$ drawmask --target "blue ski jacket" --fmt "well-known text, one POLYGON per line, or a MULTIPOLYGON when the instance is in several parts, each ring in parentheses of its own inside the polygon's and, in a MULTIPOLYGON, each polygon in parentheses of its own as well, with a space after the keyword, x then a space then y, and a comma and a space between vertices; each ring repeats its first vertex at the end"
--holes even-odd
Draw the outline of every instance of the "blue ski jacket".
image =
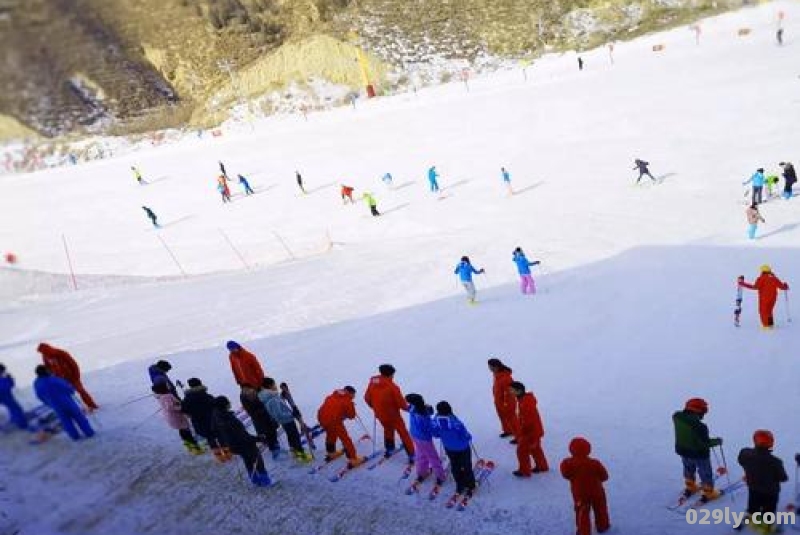
POLYGON ((516 264, 519 275, 530 275, 531 273, 530 267, 537 265, 541 262, 537 261, 529 262, 524 253, 514 253, 512 260, 516 264))
POLYGON ((443 416, 437 415, 433 420, 433 424, 432 429, 433 435, 441 440, 443 445, 446 450, 455 452, 469 449, 472 437, 462 422, 455 415, 447 416, 443 416))
POLYGON ((742 185, 750 183, 755 187, 764 187, 766 179, 764 174, 760 172, 756 172, 747 180, 742 185))
POLYGON ((459 275, 461 282, 472 282, 472 274, 479 274, 484 270, 477 270, 470 264, 472 263, 462 261, 455 267, 454 273, 459 275))
POLYGON ((410 406, 408 411, 409 413, 409 430, 412 437, 421 441, 431 441, 433 437, 433 424, 431 416, 433 412, 431 408, 426 405, 426 411, 423 413, 417 412, 414 406, 410 406))
POLYGON ((435 168, 436 167, 431 167, 428 171, 428 177, 429 181, 434 182, 435 182, 438 176, 439 176, 435 168))
POLYGON ((283 399, 279 392, 263 389, 258 393, 258 397, 264 405, 270 416, 279 424, 288 424, 294 421, 294 415, 291 409, 283 399))
POLYGON ((52 408, 55 412, 75 412, 80 413, 81 411, 73 397, 75 390, 71 384, 65 380, 56 376, 50 376, 46 377, 39 377, 35 380, 33 385, 36 396, 45 404, 52 408))

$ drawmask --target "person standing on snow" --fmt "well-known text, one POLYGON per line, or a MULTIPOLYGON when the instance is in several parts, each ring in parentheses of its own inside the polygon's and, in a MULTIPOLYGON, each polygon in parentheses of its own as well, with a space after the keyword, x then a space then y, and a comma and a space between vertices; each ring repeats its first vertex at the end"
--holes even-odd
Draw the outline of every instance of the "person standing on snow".
POLYGON ((759 300, 759 313, 763 330, 769 330, 774 328, 774 322, 773 313, 775 304, 777 300, 778 290, 789 291, 789 286, 772 273, 771 267, 766 264, 761 266, 760 270, 761 274, 752 284, 745 282, 744 277, 740 276, 738 280, 741 287, 757 291, 759 300))
POLYGON ((437 178, 438 179, 439 175, 437 171, 435 166, 431 166, 428 171, 428 177, 430 189, 431 192, 436 193, 440 191, 437 178))
POLYGON ((441 401, 436 406, 437 413, 433 420, 432 435, 441 440, 444 450, 450 461, 451 472, 456 484, 456 494, 470 498, 475 491, 476 485, 471 456, 471 446, 472 436, 463 423, 454 415, 451 405, 446 401, 441 401))
POLYGON ((476 270, 471 263, 469 257, 463 256, 453 272, 458 275, 460 280, 466 291, 468 297, 468 301, 471 305, 476 303, 476 291, 474 283, 472 279, 472 274, 481 274, 486 273, 484 269, 476 270))
POLYGON ((255 486, 264 487, 270 486, 272 482, 265 467, 264 462, 258 447, 256 438, 249 434, 244 425, 231 411, 231 405, 229 399, 224 396, 219 396, 214 399, 215 407, 213 420, 215 432, 222 448, 228 448, 233 454, 241 456, 243 462, 249 478, 255 486))
POLYGON ((170 391, 168 386, 165 382, 161 381, 153 384, 151 388, 161 409, 161 411, 169 427, 178 431, 179 435, 182 440, 184 445, 189 452, 196 455, 204 453, 203 449, 197 442, 191 430, 189 422, 181 410, 181 401, 174 395, 170 391))
POLYGON ((341 197, 344 204, 348 203, 352 204, 355 202, 352 196, 354 189, 353 187, 341 184, 341 197))
POLYGON ((752 204, 762 204, 763 188, 766 181, 763 168, 759 168, 748 180, 742 183, 742 185, 746 185, 752 183, 752 204))
POLYGON ((248 181, 243 175, 239 174, 238 179, 240 184, 244 189, 246 195, 248 196, 254 193, 254 192, 250 185, 248 181))
POLYGON ((722 493, 714 488, 714 475, 710 460, 710 452, 711 448, 722 445, 722 437, 710 438, 708 427, 701 421, 708 411, 708 404, 703 398, 691 398, 686 402, 683 410, 675 412, 672 416, 675 434, 675 450, 682 460, 685 488, 683 493, 684 497, 688 498, 702 489, 701 503, 705 503, 718 498, 722 493), (701 480, 701 488, 699 488, 695 480, 696 472, 701 480))
POLYGON ((255 355, 245 349, 237 342, 231 340, 227 342, 226 347, 229 352, 229 360, 236 383, 240 386, 246 386, 255 389, 260 388, 265 376, 263 369, 255 355))
POLYGON ((377 201, 374 197, 370 192, 365 192, 362 197, 368 205, 370 209, 372 216, 376 217, 381 215, 377 208, 377 201))
POLYGON ((382 180, 385 185, 390 188, 392 187, 393 183, 393 177, 391 173, 388 172, 383 175, 382 180))
POLYGON ((146 185, 147 183, 143 178, 141 173, 137 167, 133 166, 132 165, 131 169, 134 175, 134 177, 139 185, 146 185))
POLYGON ((525 385, 520 382, 516 381, 510 384, 510 392, 516 397, 518 406, 516 430, 517 456, 519 464, 519 469, 512 472, 515 477, 528 478, 534 473, 548 472, 549 468, 541 443, 544 435, 544 429, 537 406, 537 401, 532 392, 526 392, 525 385), (534 467, 531 466, 531 457, 534 461, 534 467))
POLYGON ((28 422, 26 414, 14 396, 12 391, 15 386, 15 382, 12 376, 6 374, 6 367, 0 363, 0 405, 6 406, 11 422, 20 429, 25 430, 28 428, 28 422))
POLYGON ((500 438, 504 438, 513 437, 516 433, 516 428, 517 420, 516 416, 517 408, 517 402, 515 397, 510 390, 510 388, 514 381, 512 375, 512 369, 503 364, 501 360, 496 358, 490 358, 488 361, 488 367, 494 377, 492 390, 495 408, 501 424, 501 431, 500 438))
POLYGON ((53 410, 66 433, 73 441, 77 441, 84 437, 89 438, 93 437, 95 433, 86 417, 74 399, 75 389, 68 381, 51 373, 46 366, 40 365, 35 368, 36 379, 33 384, 34 391, 38 399, 53 410), (79 427, 81 433, 77 432, 79 427))
POLYGON ((188 415, 191 420, 192 426, 197 435, 205 439, 208 444, 213 448, 217 448, 217 441, 213 426, 213 415, 215 408, 214 401, 214 397, 207 392, 207 389, 198 378, 190 378, 187 382, 188 389, 186 390, 184 398, 181 404, 181 412, 188 415))
POLYGON ((389 364, 383 364, 378 367, 379 375, 371 377, 363 399, 374 412, 375 416, 383 428, 384 433, 385 457, 393 455, 395 448, 395 432, 399 435, 408 456, 409 463, 413 463, 415 450, 413 442, 409 434, 400 411, 407 411, 409 406, 402 394, 401 390, 394 382, 395 368, 389 364))
POLYGON ((744 470, 748 491, 747 519, 751 521, 744 520, 735 528, 738 532, 743 528, 746 522, 757 528, 761 524, 767 528, 767 533, 771 533, 770 526, 763 521, 764 514, 777 512, 781 483, 786 482, 788 477, 781 460, 771 453, 774 446, 774 435, 768 430, 759 429, 754 432, 753 438, 754 448, 743 448, 738 455, 738 462, 744 470), (756 522, 751 518, 755 513, 760 513, 760 522, 756 522))
POLYGON ((794 184, 797 182, 797 177, 796 172, 792 163, 788 162, 781 162, 779 164, 783 171, 784 183, 784 188, 783 195, 784 199, 790 199, 793 195, 792 189, 794 184))
POLYGON ((511 176, 509 172, 503 167, 501 167, 501 175, 503 182, 507 189, 510 196, 514 194, 511 184, 511 176))
POLYGON ((160 228, 160 227, 157 221, 157 217, 155 213, 148 207, 144 206, 142 206, 142 208, 145 212, 147 217, 150 219, 152 223, 155 228, 160 228))
POLYGON ((572 439, 569 445, 569 451, 572 456, 563 460, 560 466, 560 471, 563 477, 569 481, 573 498, 577 530, 576 535, 591 535, 591 513, 594 512, 595 524, 598 533, 604 533, 610 529, 610 524, 606 496, 603 486, 604 482, 608 480, 607 470, 601 462, 589 456, 591 452, 591 444, 584 437, 577 437, 572 439))
POLYGON ((765 221, 759 212, 757 204, 753 204, 746 209, 746 217, 748 224, 748 238, 752 240, 755 239, 758 223, 761 222, 765 223, 765 221))
POLYGON ((224 203, 228 203, 232 201, 230 191, 226 180, 221 176, 218 182, 217 188, 219 192, 224 203))
POLYGON ((417 482, 421 483, 432 473, 436 476, 436 485, 442 485, 446 479, 446 474, 433 441, 432 420, 433 408, 425 404, 424 398, 418 394, 409 394, 404 397, 409 405, 409 423, 410 431, 415 447, 417 482))
POLYGON ((173 394, 176 398, 180 399, 175 385, 168 375, 168 373, 172 368, 171 364, 168 361, 160 360, 148 368, 148 373, 153 386, 160 383, 166 384, 169 392, 173 394))
POLYGON ((304 187, 303 183, 303 179, 299 171, 296 171, 296 181, 299 188, 303 194, 307 193, 304 187))
POLYGON ((520 247, 516 247, 513 252, 512 261, 516 264, 520 278, 520 288, 522 293, 532 295, 536 293, 535 282, 531 274, 530 267, 535 266, 540 264, 540 261, 529 262, 524 253, 520 247))
POLYGON ((274 379, 267 377, 262 384, 263 388, 258 395, 259 399, 263 404, 273 420, 282 427, 286 434, 287 440, 293 455, 298 461, 305 462, 310 462, 312 458, 305 450, 302 444, 299 430, 295 421, 295 415, 291 407, 289 407, 283 398, 274 379))
POLYGON ((336 447, 337 441, 341 441, 348 461, 348 466, 352 468, 365 462, 364 458, 358 456, 353 442, 348 433, 344 423, 346 419, 356 419, 356 412, 354 402, 356 391, 354 387, 348 385, 335 391, 325 398, 317 413, 318 421, 325 431, 325 442, 326 454, 325 461, 329 462, 340 456, 343 452, 337 452, 336 447))
POLYGON ((71 384, 78 393, 81 399, 89 411, 93 411, 99 408, 91 396, 81 382, 81 373, 78 364, 68 352, 51 346, 46 343, 40 343, 36 350, 42 355, 44 365, 52 374, 65 380, 71 384))
POLYGON ((222 161, 219 161, 219 168, 221 173, 225 180, 229 180, 229 178, 227 174, 226 169, 222 161))
POLYGON ((634 170, 638 170, 639 174, 635 184, 638 184, 643 176, 647 175, 651 180, 654 184, 656 180, 650 172, 648 167, 649 163, 640 159, 635 159, 634 164, 635 162, 634 170))

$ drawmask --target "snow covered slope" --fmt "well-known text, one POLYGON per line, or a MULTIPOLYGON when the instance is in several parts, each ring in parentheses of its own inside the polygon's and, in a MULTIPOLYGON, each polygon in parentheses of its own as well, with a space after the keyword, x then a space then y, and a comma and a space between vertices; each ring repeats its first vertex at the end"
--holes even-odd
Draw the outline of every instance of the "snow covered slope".
POLYGON ((71 349, 88 373, 85 382, 100 404, 101 435, 79 447, 60 439, 33 450, 20 435, 3 437, 0 448, 4 487, 0 494, 0 521, 23 533, 431 533, 569 533, 574 530, 568 485, 554 472, 526 481, 513 480, 514 449, 498 439, 486 358, 500 356, 537 395, 546 429, 545 450, 554 469, 572 435, 585 434, 612 475, 607 487, 615 532, 645 534, 723 532, 727 528, 692 526, 664 508, 681 486, 679 459, 673 454, 670 414, 693 395, 709 398, 711 432, 725 437, 729 462, 759 426, 775 431, 778 455, 789 461, 800 442, 794 411, 800 401, 794 379, 798 333, 779 302, 777 332, 763 335, 758 329, 753 295, 746 295, 742 329, 731 326, 736 275, 753 276, 764 261, 791 284, 800 270, 798 200, 767 202, 759 241, 746 241, 742 182, 760 165, 774 172, 779 161, 798 159, 797 4, 778 2, 705 21, 700 47, 685 28, 616 46, 613 67, 603 49, 585 54, 586 70, 577 72, 574 56, 545 58, 524 77, 517 71, 452 85, 310 117, 308 122, 277 120, 256 124, 256 131, 68 169, 2 179, 8 193, 0 198, 0 245, 21 257, 19 267, 1 271, 0 356, 22 383, 29 383, 40 339, 71 349), (404 392, 421 392, 430 403, 447 398, 475 435, 478 451, 499 463, 491 487, 462 515, 401 494, 399 460, 334 484, 284 464, 267 463, 282 486, 266 491, 250 490, 231 468, 186 455, 150 400, 124 405, 147 392, 146 364, 160 356, 169 357, 175 378, 202 377, 212 392, 236 396, 223 343, 232 337, 259 354, 267 372, 293 385, 299 405, 311 417, 327 392, 346 383, 363 390, 378 364, 392 361, 404 392), (218 159, 249 178, 259 193, 223 206, 213 188, 218 159), (544 262, 534 298, 519 296, 510 252, 517 245, 544 262), (463 253, 488 272, 478 279, 480 306, 468 307, 451 271, 463 253), (337 193, 340 181, 377 194, 382 218, 371 218, 365 205, 342 205, 337 193), (649 160, 660 184, 632 187, 634 157, 649 160), (67 238, 81 291, 70 293, 61 234, 67 238), (426 192, 425 170, 434 163, 441 173, 442 199, 426 192), (776 11, 787 13, 785 46, 774 45, 776 11), (498 175, 501 164, 510 169, 517 195, 507 197, 498 175), (143 204, 155 209, 166 227, 154 232, 141 210, 143 204), (128 169, 135 163, 154 183, 138 187, 128 169), (294 183, 294 169, 302 171, 311 194, 301 196, 294 183), (159 238, 170 247, 189 277, 182 278, 159 238), (391 170, 397 186, 388 191, 379 180, 391 170), (741 26, 754 29, 747 38, 735 35, 741 26), (228 237, 252 270, 245 270, 228 237))

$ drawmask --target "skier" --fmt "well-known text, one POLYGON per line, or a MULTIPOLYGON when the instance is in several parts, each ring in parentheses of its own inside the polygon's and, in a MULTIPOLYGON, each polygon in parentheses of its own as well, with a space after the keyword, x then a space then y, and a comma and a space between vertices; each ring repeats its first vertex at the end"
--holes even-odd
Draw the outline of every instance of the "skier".
POLYGON ((437 179, 438 179, 439 175, 437 171, 435 166, 431 166, 428 171, 428 178, 430 187, 430 191, 434 193, 438 193, 440 191, 437 179))
POLYGON ((227 448, 234 454, 241 456, 250 480, 255 486, 266 487, 272 483, 264 464, 263 459, 259 451, 256 438, 249 434, 243 424, 231 411, 231 405, 229 399, 224 396, 215 397, 215 409, 213 418, 214 430, 222 447, 227 448))
POLYGON ((510 196, 514 194, 511 184, 511 177, 509 172, 503 167, 501 167, 501 175, 503 182, 507 189, 510 196))
POLYGON ((187 382, 188 388, 185 393, 184 399, 181 403, 181 412, 188 415, 191 420, 192 426, 197 435, 205 439, 208 444, 214 449, 218 446, 213 426, 214 397, 210 395, 200 379, 196 378, 190 378, 187 382))
POLYGON ((594 511, 595 525, 598 533, 604 533, 610 529, 610 524, 606 496, 602 483, 608 480, 607 470, 601 462, 589 456, 591 452, 591 445, 584 437, 577 437, 572 439, 569 445, 569 451, 572 456, 563 460, 560 466, 561 475, 569 481, 573 498, 577 530, 577 535, 591 535, 591 522, 590 513, 594 511))
POLYGON ((787 162, 780 162, 779 166, 783 169, 784 185, 783 197, 788 200, 793 196, 792 190, 793 186, 797 181, 797 176, 794 167, 791 163, 787 162))
POLYGON ((171 364, 168 361, 160 360, 148 368, 148 373, 153 386, 160 383, 166 384, 169 392, 173 394, 175 397, 181 399, 173 382, 169 377, 168 373, 172 368, 171 364))
POLYGON ((238 178, 239 182, 242 186, 244 188, 245 194, 249 196, 250 195, 254 193, 254 191, 249 184, 248 180, 242 175, 238 174, 238 178))
POLYGON ((755 237, 759 221, 760 222, 765 222, 758 209, 757 203, 752 205, 746 209, 746 217, 748 224, 748 239, 755 239, 755 237))
POLYGON ((377 201, 374 197, 370 192, 365 192, 362 197, 368 205, 370 209, 372 216, 375 217, 382 215, 377 211, 377 201))
POLYGON ((95 433, 90 424, 73 397, 76 389, 66 380, 51 373, 46 366, 40 365, 35 368, 36 378, 33 385, 36 396, 55 413, 61 424, 63 429, 72 440, 77 441, 83 437, 88 438, 93 437, 95 433), (76 424, 81 432, 76 429, 76 424))
POLYGON ((219 168, 221 173, 225 180, 229 180, 229 178, 227 174, 226 169, 222 161, 219 161, 219 168))
POLYGON ((472 279, 472 274, 481 274, 486 273, 484 269, 476 270, 470 262, 469 257, 463 256, 460 262, 456 267, 453 273, 459 275, 460 280, 467 293, 469 304, 476 304, 476 291, 474 283, 472 279))
POLYGON ((152 223, 155 228, 160 228, 160 227, 157 221, 157 217, 155 213, 148 207, 144 206, 142 206, 142 208, 145 212, 147 217, 150 219, 152 223))
POLYGON ((282 452, 278 438, 278 423, 272 418, 259 397, 260 388, 252 388, 248 386, 241 386, 240 401, 243 408, 250 418, 252 422, 260 441, 266 443, 274 460, 280 459, 282 452))
POLYGON ((336 451, 336 444, 339 439, 342 443, 349 467, 354 467, 364 463, 366 459, 358 456, 354 445, 344 424, 344 419, 356 419, 356 413, 355 406, 353 401, 357 390, 351 386, 346 386, 341 389, 336 390, 326 398, 320 407, 317 415, 318 421, 325 431, 325 441, 326 455, 325 460, 328 462, 343 454, 336 451))
POLYGON ((15 386, 15 382, 12 376, 6 373, 6 367, 0 363, 0 405, 4 405, 9 413, 10 421, 20 429, 25 430, 29 427, 26 415, 24 411, 14 396, 12 391, 15 386))
POLYGON ((510 388, 511 393, 517 398, 518 410, 516 427, 517 454, 519 469, 512 472, 515 477, 528 478, 534 473, 549 472, 549 466, 542 448, 541 442, 544 435, 544 430, 540 415, 537 408, 537 401, 532 392, 526 392, 524 383, 516 381, 511 383, 510 388), (535 466, 531 467, 531 457, 534 461, 535 466))
POLYGON ((651 178, 652 182, 655 184, 656 180, 650 172, 648 167, 649 163, 645 161, 638 159, 634 160, 635 165, 633 169, 639 171, 639 175, 636 181, 638 185, 642 177, 646 175, 651 178))
POLYGON ((774 446, 774 435, 768 430, 759 429, 754 432, 753 438, 754 448, 743 448, 738 455, 738 462, 744 470, 748 491, 747 520, 743 520, 735 529, 740 531, 747 522, 757 528, 762 523, 766 529, 766 533, 772 532, 771 525, 764 522, 763 518, 766 513, 776 514, 781 482, 786 482, 788 477, 781 460, 771 453, 774 446), (751 516, 760 512, 760 518, 758 523, 751 516))
POLYGON ((452 406, 446 401, 441 401, 436 406, 436 414, 433 420, 432 435, 441 440, 444 450, 450 461, 451 472, 456 484, 456 494, 471 497, 475 490, 476 484, 472 465, 471 452, 471 446, 472 436, 462 422, 453 413, 452 406))
POLYGON ((371 377, 363 399, 374 412, 377 419, 383 428, 385 449, 385 458, 393 455, 395 448, 395 431, 399 435, 408 456, 409 463, 414 463, 414 444, 409 434, 400 411, 407 411, 409 406, 402 394, 400 389, 394 382, 395 368, 389 364, 383 364, 378 367, 379 375, 371 377))
POLYGON ((282 427, 286 434, 287 440, 293 455, 298 461, 305 462, 309 462, 313 459, 305 450, 302 444, 299 430, 295 421, 295 415, 291 407, 289 407, 283 398, 274 379, 267 377, 262 384, 263 387, 258 396, 260 400, 264 405, 272 419, 282 427))
POLYGON ((774 187, 778 184, 779 179, 777 175, 769 175, 765 177, 765 183, 767 190, 767 200, 771 199, 773 197, 774 187))
POLYGON ((415 446, 417 482, 421 484, 432 472, 436 478, 436 485, 441 486, 446 479, 446 474, 433 441, 432 420, 433 408, 425 404, 424 398, 418 394, 407 394, 405 399, 409 405, 409 422, 410 432, 415 446))
MULTIPOLYGON (((224 180, 218 182, 217 188, 219 192, 224 203, 228 203, 232 201, 232 200, 229 188, 227 184, 224 180)), ((219 177, 222 178, 224 177, 219 177)))
POLYGON ((761 274, 752 284, 745 282, 744 276, 739 276, 739 286, 758 291, 759 303, 759 313, 763 330, 769 330, 774 328, 773 310, 776 302, 779 289, 785 291, 789 291, 789 286, 772 273, 771 267, 766 264, 761 266, 760 270, 761 274))
POLYGON ((391 173, 388 172, 383 175, 382 180, 383 182, 386 186, 391 188, 393 184, 393 177, 391 173))
POLYGON ((579 71, 582 71, 584 66, 584 62, 582 58, 579 56, 577 59, 578 64, 579 68, 579 71))
POLYGON ((512 369, 503 364, 501 360, 496 358, 490 358, 488 361, 488 367, 493 375, 493 397, 496 411, 501 424, 501 431, 500 438, 506 438, 515 436, 517 419, 516 417, 517 407, 516 399, 510 391, 510 386, 514 381, 512 375, 512 369))
POLYGON ((352 204, 355 202, 352 196, 354 189, 353 187, 341 184, 341 197, 344 204, 348 203, 352 204))
POLYGON ((746 185, 752 183, 752 204, 762 204, 762 200, 763 188, 765 183, 764 168, 758 168, 754 174, 746 181, 741 184, 746 185))
POLYGON ((516 247, 513 252, 512 261, 516 264, 520 278, 520 288, 522 293, 532 295, 536 293, 535 281, 532 277, 530 267, 535 266, 540 264, 540 261, 529 262, 524 253, 520 247, 516 247))
POLYGON ((147 183, 143 178, 141 173, 137 167, 133 166, 132 165, 131 169, 137 182, 141 185, 146 185, 147 183))
POLYGON ((229 359, 232 371, 237 384, 240 386, 247 386, 255 389, 259 389, 265 377, 264 372, 256 356, 242 347, 239 343, 231 340, 227 342, 226 346, 229 352, 229 359))
POLYGON ((776 34, 776 38, 778 45, 782 45, 783 43, 783 36, 784 30, 782 27, 777 29, 776 34))
POLYGON ((163 380, 153 384, 151 388, 155 395, 168 426, 178 431, 184 445, 189 453, 198 455, 204 453, 203 449, 197 442, 192 432, 188 421, 186 417, 181 411, 181 402, 176 396, 171 393, 167 384, 163 380))
POLYGON ((682 460, 685 485, 683 496, 688 498, 702 489, 701 504, 716 499, 722 494, 714 488, 714 477, 710 459, 710 449, 722 445, 722 437, 710 438, 708 427, 701 421, 708 411, 708 404, 703 398, 692 398, 687 401, 683 410, 675 412, 672 417, 675 433, 675 450, 682 460), (695 473, 699 474, 701 485, 699 490, 695 479, 695 473))
POLYGON ((81 373, 78 364, 68 352, 51 346, 46 343, 40 343, 36 350, 42 355, 43 363, 50 372, 56 376, 64 379, 70 383, 78 393, 81 399, 90 412, 99 408, 89 393, 84 387, 81 381, 81 373))
POLYGON ((304 187, 303 183, 303 179, 299 171, 296 171, 296 178, 297 184, 302 193, 305 194, 307 193, 304 187))

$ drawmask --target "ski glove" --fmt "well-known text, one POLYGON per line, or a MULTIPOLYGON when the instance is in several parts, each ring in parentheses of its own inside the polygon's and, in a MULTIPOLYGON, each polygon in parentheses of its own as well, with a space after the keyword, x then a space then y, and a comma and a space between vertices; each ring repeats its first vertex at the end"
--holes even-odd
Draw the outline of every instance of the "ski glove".
POLYGON ((723 439, 720 437, 715 437, 717 438, 712 438, 709 443, 710 448, 711 447, 720 446, 723 444, 723 439))

